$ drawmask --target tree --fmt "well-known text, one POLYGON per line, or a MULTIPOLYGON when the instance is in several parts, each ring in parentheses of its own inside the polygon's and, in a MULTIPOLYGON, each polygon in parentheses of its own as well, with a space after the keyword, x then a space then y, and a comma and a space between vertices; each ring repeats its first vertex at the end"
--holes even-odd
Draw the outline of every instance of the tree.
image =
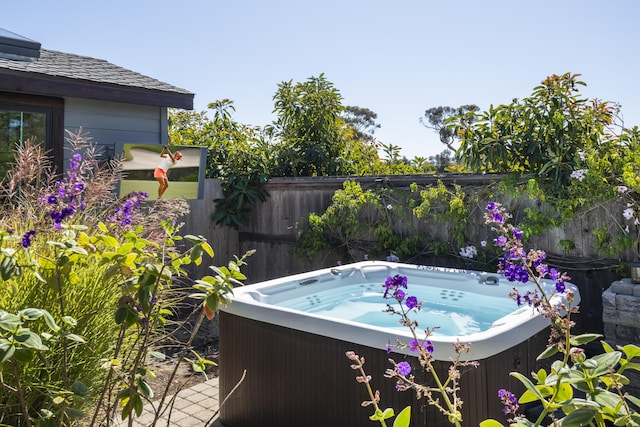
POLYGON ((169 121, 169 135, 172 143, 178 145, 196 145, 208 147, 206 177, 220 179, 224 198, 214 200, 217 209, 213 219, 216 224, 230 226, 237 229, 242 225, 248 224, 250 208, 260 201, 265 201, 269 194, 260 186, 267 178, 272 161, 271 154, 272 150, 262 136, 261 129, 241 124, 233 119, 232 114, 235 110, 232 100, 224 99, 209 103, 208 107, 213 113, 213 119, 204 112, 195 112, 180 110, 170 110, 169 121))
POLYGON ((419 118, 420 123, 427 128, 433 130, 438 133, 440 141, 447 146, 447 148, 453 152, 457 152, 453 145, 457 136, 455 133, 447 124, 448 119, 455 116, 473 121, 475 115, 467 113, 474 113, 480 109, 477 105, 470 104, 464 105, 454 108, 447 106, 441 106, 428 109, 425 112, 424 117, 419 118))
POLYGON ((354 130, 356 138, 369 142, 375 142, 374 134, 376 129, 380 128, 380 124, 376 123, 377 115, 376 113, 367 108, 355 106, 346 106, 342 116, 344 122, 354 130))
POLYGON ((466 165, 476 172, 511 172, 535 174, 541 186, 553 185, 560 192, 569 182, 572 172, 581 168, 583 153, 588 151, 605 153, 602 148, 610 139, 607 129, 613 122, 615 110, 611 104, 596 100, 588 101, 579 94, 578 86, 585 86, 584 82, 577 80, 578 74, 566 74, 547 77, 539 86, 535 87, 531 96, 521 100, 515 99, 509 105, 490 106, 489 110, 476 116, 476 121, 471 123, 451 122, 451 130, 461 136, 460 156, 466 165))
POLYGON ((288 176, 313 176, 342 175, 350 172, 343 157, 347 141, 347 129, 341 117, 344 108, 341 104, 342 97, 337 89, 322 74, 318 77, 311 77, 305 82, 294 84, 290 81, 280 83, 274 97, 277 120, 268 129, 268 133, 279 140, 277 164, 273 175, 288 176))
POLYGON ((454 164, 454 160, 452 157, 452 152, 448 150, 443 150, 442 152, 434 156, 430 156, 429 159, 435 167, 438 172, 445 172, 446 168, 454 164))

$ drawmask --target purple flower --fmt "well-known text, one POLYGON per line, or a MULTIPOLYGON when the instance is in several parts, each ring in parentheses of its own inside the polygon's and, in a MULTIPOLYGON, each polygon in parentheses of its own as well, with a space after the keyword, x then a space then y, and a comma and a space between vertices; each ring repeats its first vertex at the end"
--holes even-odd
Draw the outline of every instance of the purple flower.
POLYGON ((495 203, 493 201, 489 201, 486 208, 489 211, 493 211, 495 208, 495 203))
POLYGON ((521 240, 524 236, 524 233, 519 229, 514 227, 513 230, 513 234, 515 239, 521 240))
POLYGON ((418 352, 419 346, 418 340, 412 339, 409 344, 409 348, 411 352, 418 352))
POLYGON ((82 156, 78 153, 74 153, 72 157, 74 161, 80 162, 82 160, 82 156))
POLYGON ((494 241, 495 245, 500 247, 504 247, 505 246, 507 242, 507 238, 504 236, 498 236, 494 241))
POLYGON ((426 340, 424 343, 424 347, 426 351, 430 354, 433 354, 434 350, 435 350, 434 347, 433 343, 429 340, 426 340))
POLYGON ((406 305, 409 310, 416 308, 418 306, 418 302, 417 297, 413 296, 409 296, 406 300, 406 305))
POLYGON ((398 363, 397 366, 398 373, 403 376, 408 376, 411 372, 411 367, 408 362, 404 361, 398 363))
POLYGON ((58 201, 56 196, 52 195, 49 195, 47 198, 47 203, 53 205, 57 204, 58 201))
POLYGON ((388 342, 386 346, 386 350, 387 354, 391 353, 392 349, 392 347, 390 343, 388 342))
POLYGON ((405 296, 406 295, 404 291, 400 289, 397 289, 394 293, 394 297, 398 302, 402 302, 404 300, 405 296))
POLYGON ((555 288, 558 293, 564 293, 566 289, 565 285, 563 281, 557 281, 555 285, 555 288))
POLYGON ((24 249, 29 248, 31 245, 31 241, 32 237, 36 234, 35 230, 28 230, 22 237, 22 242, 21 240, 22 246, 24 249))

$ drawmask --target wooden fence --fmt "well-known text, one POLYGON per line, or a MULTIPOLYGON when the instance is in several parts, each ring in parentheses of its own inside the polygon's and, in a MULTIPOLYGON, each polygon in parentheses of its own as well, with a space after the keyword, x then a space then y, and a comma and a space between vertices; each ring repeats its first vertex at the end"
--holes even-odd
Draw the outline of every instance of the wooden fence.
MULTIPOLYGON (((500 176, 448 175, 364 177, 336 177, 274 178, 264 185, 270 196, 266 202, 258 204, 252 211, 250 225, 238 231, 214 225, 211 219, 214 212, 213 199, 221 197, 220 183, 216 180, 206 180, 203 200, 190 201, 191 213, 185 220, 184 233, 203 235, 213 246, 215 257, 209 264, 222 265, 249 250, 256 251, 243 269, 248 278, 247 283, 254 283, 269 279, 335 265, 340 261, 334 254, 322 254, 309 261, 296 254, 296 241, 301 225, 310 213, 322 213, 330 204, 335 191, 342 188, 345 180, 356 180, 365 189, 383 186, 408 190, 410 184, 426 185, 436 184, 439 179, 446 185, 457 184, 467 190, 482 188, 500 179, 500 176)), ((580 215, 560 228, 553 228, 531 240, 529 247, 544 250, 549 256, 550 263, 562 266, 580 288, 583 301, 581 312, 582 322, 586 329, 597 332, 602 330, 602 310, 601 293, 614 281, 621 277, 614 269, 622 260, 603 257, 596 249, 596 238, 592 231, 604 227, 615 231, 616 221, 621 222, 624 206, 611 205, 598 206, 580 215), (568 252, 562 241, 572 241, 576 246, 568 252)), ((407 223, 398 225, 409 233, 421 233, 435 240, 446 240, 447 230, 441 223, 430 223, 413 218, 407 223)), ((480 241, 492 238, 483 218, 485 206, 479 205, 473 209, 468 228, 468 234, 479 248, 480 241)), ((464 267, 468 265, 465 258, 424 256, 412 259, 413 263, 464 267)), ((516 210, 511 212, 517 215, 534 202, 524 199, 501 201, 516 210)), ((195 270, 195 275, 209 274, 205 265, 195 270)), ((628 253, 622 259, 632 260, 632 254, 628 253)))

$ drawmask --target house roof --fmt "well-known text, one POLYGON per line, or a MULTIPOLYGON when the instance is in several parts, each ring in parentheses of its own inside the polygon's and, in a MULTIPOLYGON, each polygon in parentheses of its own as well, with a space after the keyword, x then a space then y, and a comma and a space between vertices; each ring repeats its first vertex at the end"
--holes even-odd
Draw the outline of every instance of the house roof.
POLYGON ((0 57, 0 90, 5 91, 50 96, 73 97, 138 104, 193 109, 193 100, 194 94, 186 90, 110 63, 104 60, 50 50, 40 49, 39 57, 26 60, 19 60, 0 57))

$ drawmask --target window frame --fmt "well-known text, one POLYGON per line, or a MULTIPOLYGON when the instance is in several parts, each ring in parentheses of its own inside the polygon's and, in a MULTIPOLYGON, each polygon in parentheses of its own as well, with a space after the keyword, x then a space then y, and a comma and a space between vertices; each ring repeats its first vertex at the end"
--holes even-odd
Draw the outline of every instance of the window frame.
POLYGON ((0 109, 12 111, 21 111, 37 113, 44 113, 46 116, 46 125, 45 150, 52 158, 52 162, 57 173, 61 173, 64 159, 64 99, 60 98, 4 92, 0 91, 0 109))

